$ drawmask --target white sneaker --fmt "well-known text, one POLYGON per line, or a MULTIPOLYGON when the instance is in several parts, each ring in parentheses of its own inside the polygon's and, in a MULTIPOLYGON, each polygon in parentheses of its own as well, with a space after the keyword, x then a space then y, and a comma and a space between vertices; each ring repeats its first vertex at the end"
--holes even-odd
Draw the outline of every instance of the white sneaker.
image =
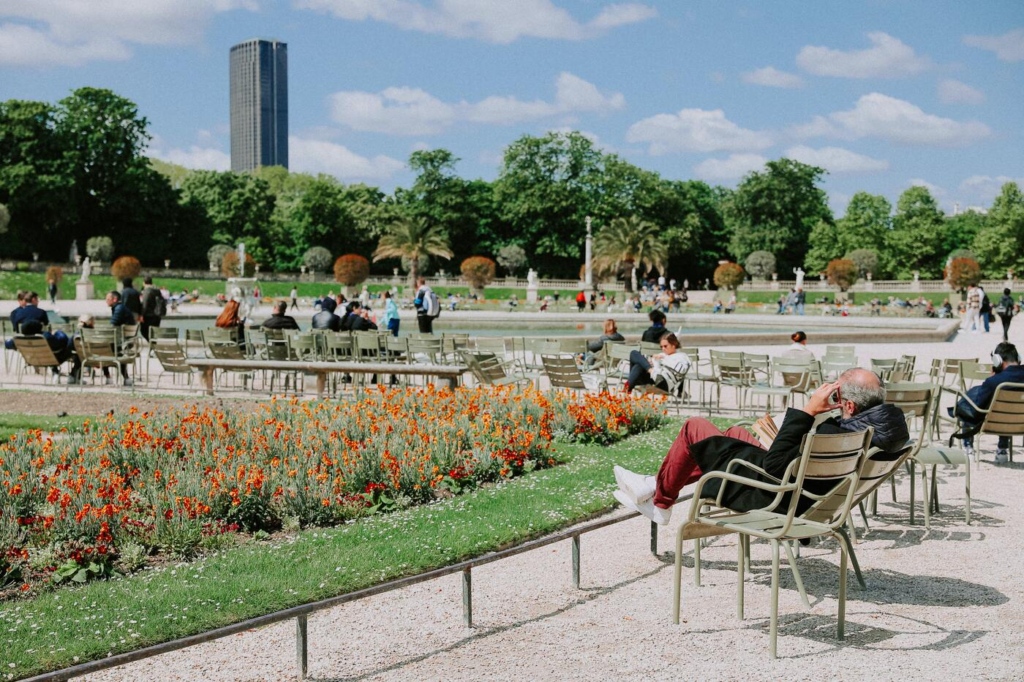
POLYGON ((636 503, 639 503, 652 498, 655 491, 655 479, 651 476, 644 476, 628 470, 620 466, 616 465, 613 469, 617 484, 620 490, 636 503))
POLYGON ((672 509, 664 509, 654 506, 653 501, 649 499, 640 503, 634 503, 632 499, 626 494, 619 490, 613 492, 613 496, 626 508, 638 512, 652 521, 660 525, 667 525, 671 519, 672 509))
POLYGON ((999 448, 997 450, 994 462, 997 464, 1003 464, 1008 463, 1009 459, 1008 454, 1008 449, 999 448))

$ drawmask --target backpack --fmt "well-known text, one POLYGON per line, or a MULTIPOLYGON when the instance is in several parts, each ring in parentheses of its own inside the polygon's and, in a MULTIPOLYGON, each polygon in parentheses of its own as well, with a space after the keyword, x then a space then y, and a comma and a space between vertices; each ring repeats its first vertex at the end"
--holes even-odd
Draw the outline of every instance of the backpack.
POLYGON ((156 313, 159 317, 164 318, 167 314, 167 301, 158 291, 156 298, 156 313))
POLYGON ((423 302, 423 309, 426 316, 433 318, 439 317, 441 312, 440 302, 436 292, 430 291, 425 294, 423 302))

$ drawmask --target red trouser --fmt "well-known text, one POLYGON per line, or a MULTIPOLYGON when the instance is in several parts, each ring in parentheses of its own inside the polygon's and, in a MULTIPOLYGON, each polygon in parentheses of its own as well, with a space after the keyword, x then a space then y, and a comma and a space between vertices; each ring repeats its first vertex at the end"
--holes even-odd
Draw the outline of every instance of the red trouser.
POLYGON ((760 441, 743 427, 735 426, 729 428, 724 433, 708 420, 701 417, 693 417, 685 422, 670 449, 657 475, 655 492, 653 500, 656 507, 669 508, 674 504, 683 487, 698 480, 703 473, 690 453, 690 447, 695 443, 714 436, 726 436, 762 447, 760 441))

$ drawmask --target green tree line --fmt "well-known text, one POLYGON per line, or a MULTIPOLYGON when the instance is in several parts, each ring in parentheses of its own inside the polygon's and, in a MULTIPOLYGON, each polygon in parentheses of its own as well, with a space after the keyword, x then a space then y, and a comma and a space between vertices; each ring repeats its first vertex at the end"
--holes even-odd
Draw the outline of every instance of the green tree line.
POLYGON ((72 239, 81 246, 92 236, 110 236, 118 255, 133 255, 149 266, 171 258, 176 265, 204 267, 210 247, 245 242, 247 252, 266 270, 297 271, 310 248, 326 249, 334 259, 343 254, 378 255, 375 272, 458 270, 459 262, 472 255, 498 256, 521 251, 529 265, 548 277, 577 277, 582 263, 586 218, 591 216, 602 267, 627 279, 656 270, 695 282, 711 275, 720 260, 755 264, 747 272, 768 277, 767 263, 784 279, 798 265, 810 273, 823 272, 832 259, 847 258, 876 277, 939 277, 952 253, 970 252, 990 277, 1024 266, 1024 199, 1017 184, 1007 183, 988 211, 946 216, 925 187, 909 187, 893 208, 885 197, 857 192, 842 218, 834 218, 821 185, 825 170, 786 158, 770 161, 731 189, 694 180, 669 180, 599 149, 580 132, 524 135, 508 145, 496 180, 464 179, 456 172, 459 159, 446 149, 415 151, 408 160, 415 177, 411 185, 387 193, 375 187, 271 167, 248 173, 189 170, 146 157, 148 123, 132 102, 106 89, 82 88, 56 103, 9 100, 0 104, 0 257, 23 259, 36 252, 43 260, 66 261, 72 239), (412 229, 427 229, 447 243, 444 249, 403 263, 395 248, 381 250, 381 237, 412 229), (448 262, 435 253, 452 254, 448 262))

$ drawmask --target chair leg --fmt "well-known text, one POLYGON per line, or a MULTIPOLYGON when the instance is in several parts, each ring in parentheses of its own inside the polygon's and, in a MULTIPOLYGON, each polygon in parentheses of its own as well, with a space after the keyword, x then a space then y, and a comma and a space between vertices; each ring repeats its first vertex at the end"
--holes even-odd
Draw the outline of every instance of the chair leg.
POLYGON ((909 521, 910 525, 914 525, 915 511, 915 495, 916 473, 915 469, 916 465, 913 459, 908 461, 910 471, 909 514, 909 521))
MULTIPOLYGON (((863 522, 865 526, 865 533, 870 530, 866 511, 865 506, 863 500, 858 503, 858 507, 862 517, 863 522)), ((851 524, 852 526, 852 519, 851 524)))
MULTIPOLYGON (((681 584, 682 557, 683 535, 681 528, 677 534, 675 550, 674 575, 673 602, 673 623, 678 625, 680 618, 681 584)), ((696 559, 695 571, 699 566, 699 559, 696 559)))
POLYGON ((794 580, 798 588, 802 601, 807 609, 811 609, 811 607, 793 551, 791 542, 785 541, 783 545, 787 555, 787 559, 793 574, 794 580))
POLYGON ((779 554, 779 540, 771 539, 772 553, 772 575, 771 598, 770 631, 770 658, 777 659, 778 602, 779 564, 780 557, 779 554))
POLYGON ((839 579, 837 639, 843 640, 845 635, 845 621, 847 578, 847 556, 848 550, 852 555, 852 547, 848 546, 845 540, 840 542, 841 548, 841 553, 839 579))
POLYGON ((932 505, 931 492, 931 488, 929 487, 927 466, 922 466, 921 468, 923 500, 924 504, 925 524, 926 529, 930 529, 931 503, 932 505))
POLYGON ((970 472, 970 462, 968 461, 965 465, 965 523, 970 526, 971 518, 971 495, 970 472))
POLYGON ((699 538, 695 540, 694 551, 694 584, 697 588, 701 586, 701 562, 700 555, 702 539, 699 538))
POLYGON ((738 537, 737 585, 737 615, 738 619, 743 620, 744 616, 744 596, 745 566, 745 545, 743 535, 738 537))
POLYGON ((848 535, 846 534, 845 530, 840 528, 837 531, 842 538, 841 545, 844 541, 847 547, 848 547, 850 559, 852 564, 858 581, 862 589, 868 589, 858 561, 848 535))

